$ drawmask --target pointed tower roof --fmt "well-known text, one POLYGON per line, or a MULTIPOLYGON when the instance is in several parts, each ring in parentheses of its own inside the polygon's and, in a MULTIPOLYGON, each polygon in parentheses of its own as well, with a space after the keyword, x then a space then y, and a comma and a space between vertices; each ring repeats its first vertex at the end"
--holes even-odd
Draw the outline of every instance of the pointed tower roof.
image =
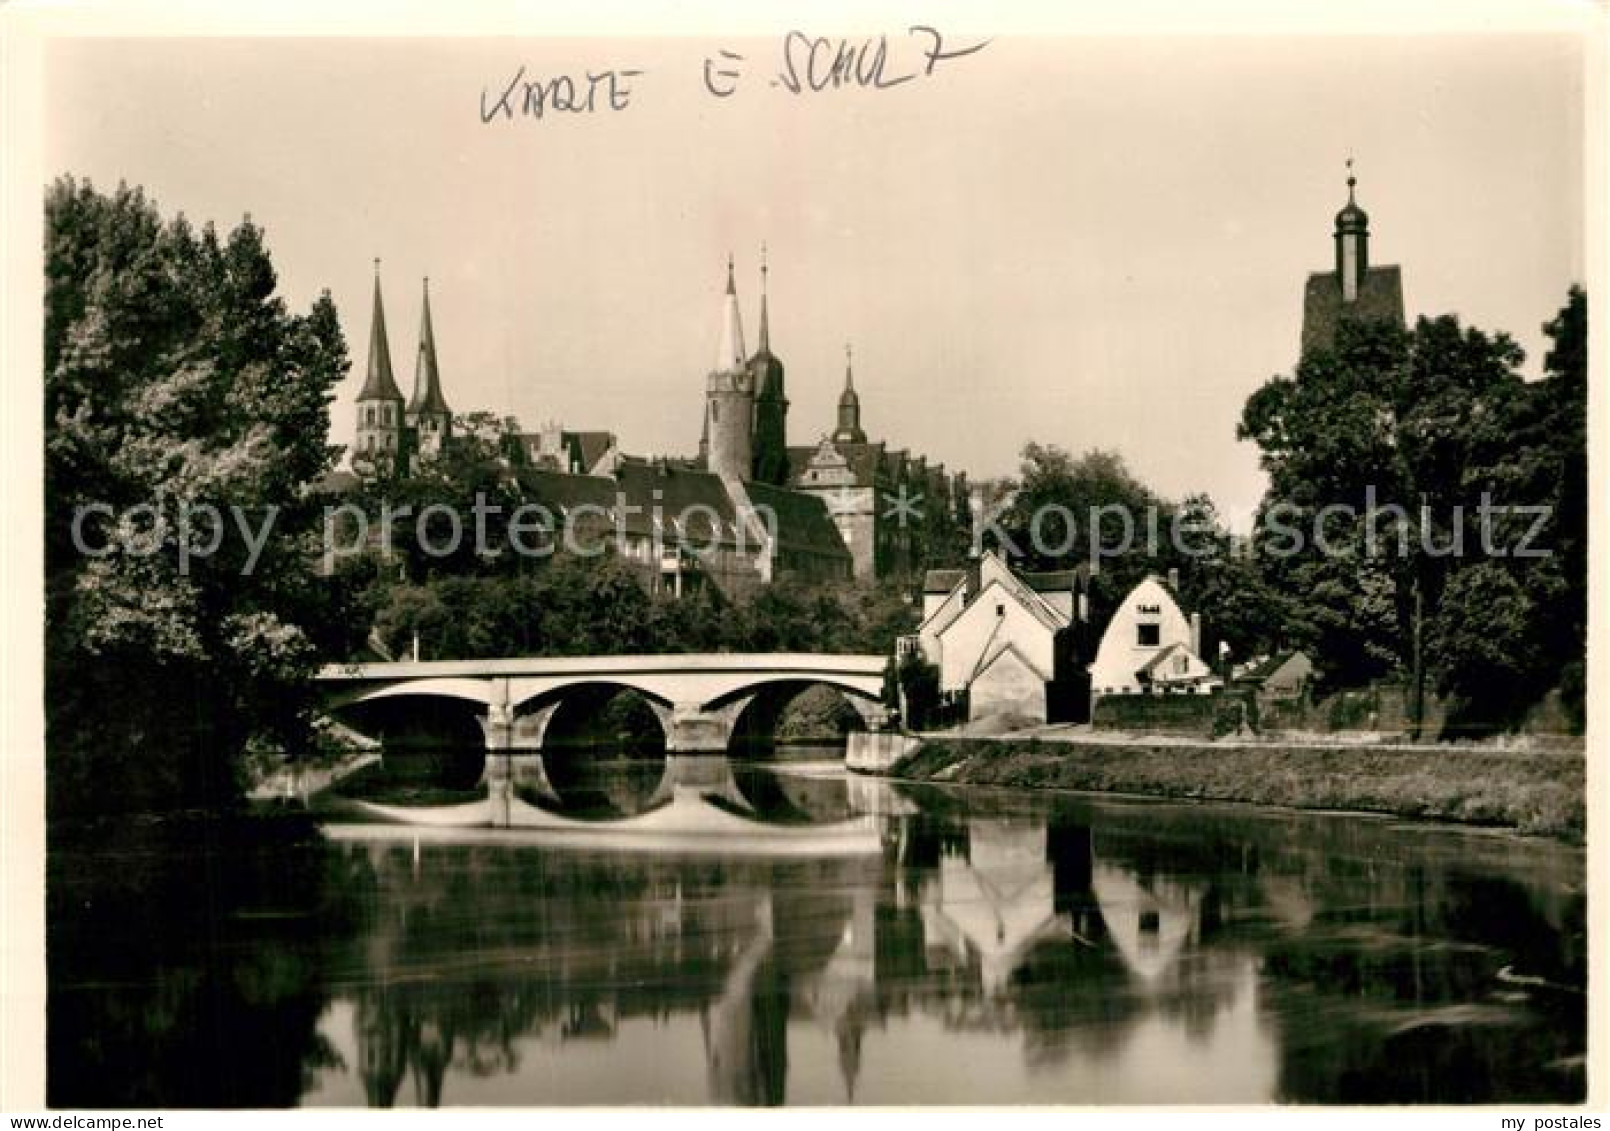
POLYGON ((380 260, 376 257, 371 333, 365 382, 358 396, 358 400, 403 400, 402 396, 395 382, 392 369, 384 313, 379 272, 380 260))
POLYGON ((723 309, 721 332, 714 371, 724 373, 737 371, 744 367, 746 358, 731 255, 729 253, 726 292, 723 309))
POLYGON ((838 402, 838 424, 833 436, 833 441, 859 444, 866 444, 867 438, 861 426, 859 398, 853 384, 852 348, 847 342, 845 348, 846 362, 845 385, 838 402))
POLYGON ((757 356, 766 356, 770 354, 768 298, 768 269, 766 248, 763 242, 761 250, 761 301, 759 321, 759 337, 757 356))
POLYGON ((423 303, 413 396, 408 405, 408 412, 426 412, 434 414, 450 414, 449 409, 441 392, 439 370, 430 311, 428 281, 427 276, 423 282, 423 303))
POLYGON ((859 410, 859 398, 853 384, 853 358, 851 345, 847 343, 845 347, 846 367, 844 388, 839 399, 840 408, 854 407, 859 410))

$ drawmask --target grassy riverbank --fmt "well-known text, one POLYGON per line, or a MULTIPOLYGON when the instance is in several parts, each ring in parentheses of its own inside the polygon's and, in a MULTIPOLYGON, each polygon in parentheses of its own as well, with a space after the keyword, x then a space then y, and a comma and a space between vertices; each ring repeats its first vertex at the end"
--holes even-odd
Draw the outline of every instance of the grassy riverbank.
POLYGON ((1353 810, 1502 827, 1580 844, 1585 830, 1585 761, 1582 749, 1511 749, 1471 746, 1308 746, 1285 744, 1187 744, 1129 740, 1064 742, 1017 738, 928 739, 917 751, 892 766, 889 775, 907 780, 1124 793, 1175 799, 1217 800, 1300 808, 1353 810))

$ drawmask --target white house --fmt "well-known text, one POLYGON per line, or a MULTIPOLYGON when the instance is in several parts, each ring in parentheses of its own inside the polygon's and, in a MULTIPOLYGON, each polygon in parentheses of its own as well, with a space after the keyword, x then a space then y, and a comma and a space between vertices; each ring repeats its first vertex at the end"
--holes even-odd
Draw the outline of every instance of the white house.
POLYGON ((1083 573, 1072 571, 1016 574, 994 551, 987 551, 964 570, 930 570, 925 579, 923 618, 914 643, 926 661, 938 668, 941 692, 969 692, 969 716, 1010 713, 1042 721, 1048 716, 1047 684, 1058 678, 1058 638, 1084 615, 1083 573))
POLYGON ((1213 690, 1223 683, 1201 656, 1201 622, 1199 613, 1186 618, 1169 587, 1156 576, 1149 576, 1130 592, 1115 612, 1101 640, 1095 661, 1090 667, 1092 695, 1180 692, 1201 693, 1213 690))

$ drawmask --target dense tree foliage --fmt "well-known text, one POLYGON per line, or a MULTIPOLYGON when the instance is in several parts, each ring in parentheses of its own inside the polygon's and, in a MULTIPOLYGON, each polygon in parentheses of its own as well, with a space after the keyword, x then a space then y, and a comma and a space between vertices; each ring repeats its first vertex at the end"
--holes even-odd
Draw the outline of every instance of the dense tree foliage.
POLYGON ((1210 497, 1199 493, 1178 501, 1166 500, 1141 481, 1117 452, 1096 449, 1076 456, 1057 446, 1030 442, 1022 450, 1019 478, 1006 486, 1007 503, 987 531, 986 544, 1007 553, 1017 567, 1032 570, 1089 568, 1089 609, 1093 629, 1079 645, 1086 661, 1093 657, 1100 630, 1128 592, 1148 575, 1178 577, 1181 601, 1205 614, 1205 648, 1211 661, 1221 640, 1240 658, 1283 644, 1288 603, 1265 583, 1260 572, 1225 525, 1210 497))
POLYGON ((1543 381, 1527 383, 1519 373, 1523 351, 1507 336, 1464 327, 1454 317, 1423 318, 1409 331, 1380 324, 1344 324, 1332 348, 1309 351, 1290 377, 1276 377, 1253 394, 1244 409, 1239 435, 1258 444, 1270 479, 1256 545, 1262 574, 1287 601, 1292 638, 1311 648, 1332 684, 1353 685, 1384 676, 1411 678, 1422 668, 1429 683, 1451 696, 1459 721, 1479 730, 1506 725, 1581 661, 1585 645, 1586 529, 1585 495, 1586 298, 1574 288, 1562 313, 1544 328, 1553 341, 1543 381))
POLYGON ((137 188, 102 194, 86 182, 62 179, 46 197, 45 347, 47 642, 49 782, 52 810, 216 804, 234 797, 240 755, 250 741, 291 749, 307 738, 309 674, 319 652, 349 649, 344 618, 328 607, 341 590, 323 585, 309 567, 317 555, 319 504, 308 487, 331 466, 326 405, 347 364, 346 347, 328 293, 303 316, 286 311, 261 229, 247 220, 222 239, 210 225, 197 232, 182 216, 167 222, 137 188))
POLYGON ((417 634, 423 658, 477 658, 513 655, 543 656, 734 651, 790 651, 888 654, 897 636, 914 630, 918 610, 896 588, 817 586, 786 578, 740 601, 727 601, 709 586, 681 598, 648 594, 625 565, 612 557, 581 559, 562 556, 540 562, 524 575, 441 577, 413 583, 378 578, 372 593, 377 641, 392 655, 409 654, 417 634))

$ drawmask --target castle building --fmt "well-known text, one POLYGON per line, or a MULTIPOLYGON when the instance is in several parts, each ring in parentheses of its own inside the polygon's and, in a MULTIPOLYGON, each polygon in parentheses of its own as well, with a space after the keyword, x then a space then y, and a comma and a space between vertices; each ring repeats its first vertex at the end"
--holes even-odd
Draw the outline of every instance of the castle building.
MULTIPOLYGON (((649 589, 680 594, 707 584, 735 596, 788 574, 823 581, 864 580, 919 568, 937 524, 955 520, 959 484, 938 465, 867 439, 851 367, 847 364, 836 429, 816 447, 788 447, 785 367, 771 346, 767 265, 762 254, 758 349, 747 355, 732 258, 728 259, 715 362, 706 375, 702 432, 697 460, 646 460, 624 454, 610 431, 569 432, 555 422, 528 434, 509 421, 502 436, 506 469, 534 501, 553 501, 558 515, 579 514, 596 526, 600 516, 620 515, 625 536, 614 539, 649 589), (677 528, 683 505, 698 512, 690 530, 677 528)), ((454 442, 453 417, 444 395, 427 282, 424 288, 413 394, 405 403, 393 376, 377 259, 367 376, 359 398, 352 476, 404 474, 454 442)))
POLYGON ((615 434, 604 430, 574 431, 564 429, 558 422, 549 422, 536 432, 519 433, 518 439, 529 467, 581 475, 611 475, 623 458, 615 434))
POLYGON ((430 310, 428 278, 425 282, 413 396, 405 403, 393 374, 379 272, 379 262, 376 258, 371 329, 365 382, 357 398, 357 427, 351 462, 355 471, 367 474, 407 474, 421 455, 437 455, 452 439, 452 414, 443 396, 430 310))
POLYGON ((838 402, 836 427, 815 446, 788 446, 785 366, 771 349, 767 266, 763 256, 758 349, 745 363, 738 295, 730 256, 716 364, 708 376, 698 457, 687 464, 753 487, 757 484, 811 496, 824 504, 853 560, 853 576, 860 581, 920 569, 935 531, 956 520, 955 483, 942 466, 870 440, 864 429, 848 346, 844 388, 838 402))
POLYGON ((1301 347, 1303 353, 1332 347, 1339 325, 1352 321, 1379 321, 1401 328, 1405 323, 1400 267, 1396 266, 1370 266, 1368 215, 1355 201, 1355 179, 1349 158, 1348 201, 1336 215, 1334 233, 1334 270, 1310 274, 1305 287, 1301 347))
POLYGON ((580 475, 530 468, 521 471, 520 481, 528 502, 541 504, 578 547, 607 546, 649 592, 682 597, 710 587, 728 598, 743 598, 784 575, 820 581, 849 581, 851 561, 821 501, 763 484, 749 484, 668 461, 623 457, 608 475, 580 475))
POLYGON ((838 403, 835 429, 813 446, 789 448, 790 487, 824 499, 855 562, 855 577, 862 580, 917 571, 922 567, 931 543, 957 521, 956 491, 961 478, 947 475, 942 464, 930 465, 925 457, 890 448, 885 441, 871 441, 863 426, 860 396, 855 388, 852 349, 847 345, 844 384, 838 403))

